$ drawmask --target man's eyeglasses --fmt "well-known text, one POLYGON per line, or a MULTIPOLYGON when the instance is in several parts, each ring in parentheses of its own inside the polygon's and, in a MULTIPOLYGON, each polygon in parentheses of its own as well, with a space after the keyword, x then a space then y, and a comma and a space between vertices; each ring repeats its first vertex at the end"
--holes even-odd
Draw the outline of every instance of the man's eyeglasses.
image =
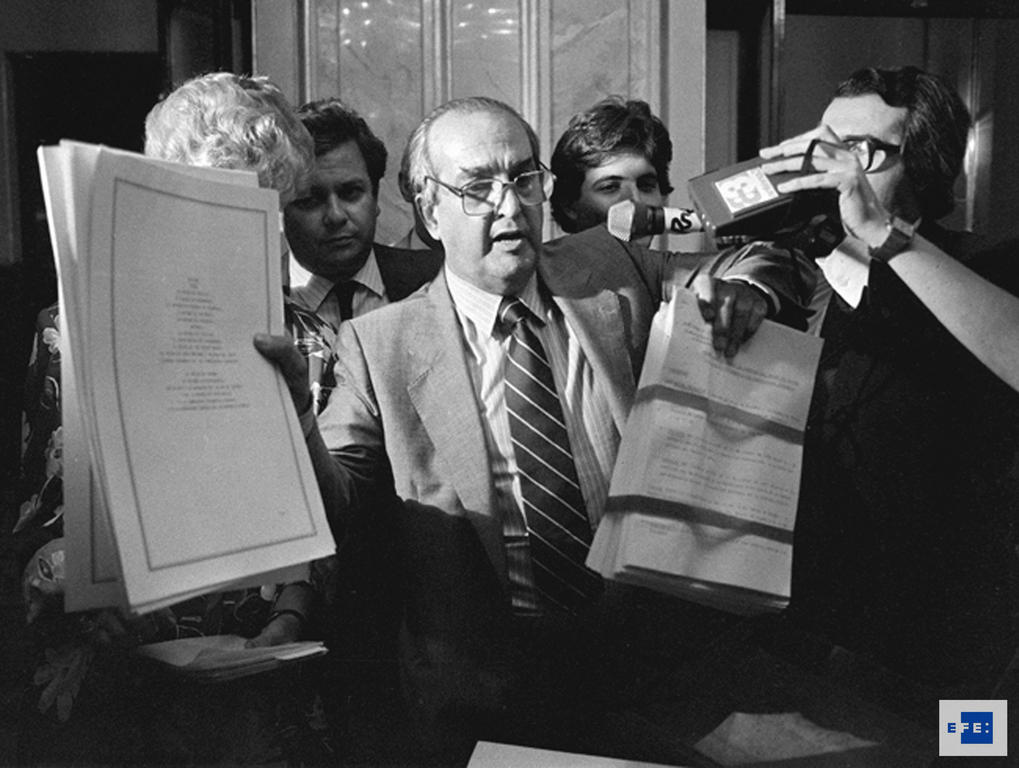
POLYGON ((901 153, 901 145, 891 144, 870 136, 848 136, 843 138, 843 144, 856 155, 865 173, 873 173, 884 169, 890 159, 901 153))
POLYGON ((539 205, 546 201, 551 193, 554 180, 553 174, 546 168, 540 167, 536 170, 521 173, 508 182, 498 179, 477 179, 457 188, 430 176, 424 178, 441 186, 460 198, 464 214, 471 216, 484 216, 497 208, 502 202, 506 187, 512 186, 521 204, 529 206, 539 205))

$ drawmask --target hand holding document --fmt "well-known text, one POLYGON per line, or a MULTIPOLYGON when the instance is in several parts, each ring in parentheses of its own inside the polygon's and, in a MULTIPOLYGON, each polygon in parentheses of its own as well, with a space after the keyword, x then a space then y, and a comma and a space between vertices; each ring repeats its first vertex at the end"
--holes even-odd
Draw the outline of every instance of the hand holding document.
POLYGON ((284 580, 289 572, 303 573, 305 563, 335 550, 296 415, 282 377, 250 346, 253 332, 283 333, 278 197, 274 191, 256 188, 251 174, 174 165, 102 147, 65 142, 40 149, 40 164, 59 277, 64 354, 62 365, 66 471, 65 506, 68 569, 67 606, 73 610, 116 604, 143 613, 212 590, 284 580))
POLYGON ((716 353, 692 292, 679 291, 655 316, 636 400, 625 428, 610 487, 608 503, 586 564, 609 578, 647 586, 741 614, 781 609, 789 600, 793 532, 802 464, 802 441, 822 340, 767 321, 730 362, 716 353))

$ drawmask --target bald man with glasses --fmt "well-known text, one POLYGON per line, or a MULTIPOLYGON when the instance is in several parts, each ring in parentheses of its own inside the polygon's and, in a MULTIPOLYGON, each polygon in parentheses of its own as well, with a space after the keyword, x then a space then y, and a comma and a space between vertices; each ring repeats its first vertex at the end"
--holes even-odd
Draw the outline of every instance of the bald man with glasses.
MULTIPOLYGON (((542 244, 543 208, 553 180, 541 162, 535 132, 511 107, 491 99, 476 97, 446 103, 428 115, 410 139, 410 176, 422 220, 445 250, 445 267, 433 282, 409 298, 342 326, 336 390, 316 429, 298 359, 281 339, 258 339, 259 348, 282 366, 303 419, 318 478, 337 537, 361 535, 366 498, 375 497, 390 512, 403 555, 395 566, 404 572, 403 679, 420 734, 445 753, 464 757, 478 737, 590 752, 619 729, 609 712, 648 701, 629 688, 635 678, 620 667, 639 662, 638 642, 652 636, 676 649, 699 628, 668 623, 671 599, 603 582, 583 565, 606 500, 609 478, 643 359, 652 316, 667 293, 688 284, 698 293, 718 349, 730 356, 778 302, 786 309, 802 308, 787 254, 758 245, 720 259, 713 272, 692 269, 701 259, 658 253, 614 239, 601 226, 552 244, 542 244)), ((627 755, 651 757, 651 741, 626 750, 627 755)), ((673 762, 685 755, 654 753, 673 762)))

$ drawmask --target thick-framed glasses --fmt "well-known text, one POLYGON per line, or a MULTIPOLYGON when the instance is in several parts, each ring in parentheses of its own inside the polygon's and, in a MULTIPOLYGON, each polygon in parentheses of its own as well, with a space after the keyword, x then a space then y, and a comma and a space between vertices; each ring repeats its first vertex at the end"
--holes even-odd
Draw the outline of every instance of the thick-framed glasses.
POLYGON ((544 203, 551 193, 555 176, 544 166, 539 165, 537 170, 520 173, 510 181, 491 178, 476 179, 460 187, 455 187, 430 176, 424 178, 441 186, 460 198, 463 211, 468 216, 484 216, 494 210, 501 204, 507 187, 512 186, 521 204, 528 206, 535 206, 544 203))
POLYGON ((848 136, 843 138, 843 144, 856 155, 865 173, 875 173, 883 169, 893 157, 901 153, 901 145, 892 144, 870 136, 848 136))

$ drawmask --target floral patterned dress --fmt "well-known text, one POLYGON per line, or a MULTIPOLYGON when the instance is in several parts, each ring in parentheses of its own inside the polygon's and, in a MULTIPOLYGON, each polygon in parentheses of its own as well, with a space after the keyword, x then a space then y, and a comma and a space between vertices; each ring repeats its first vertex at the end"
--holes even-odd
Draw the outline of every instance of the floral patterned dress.
POLYGON ((26 396, 24 404, 23 449, 19 483, 24 497, 13 532, 33 528, 52 528, 59 525, 62 512, 62 436, 60 406, 60 339, 57 307, 54 305, 40 312, 37 321, 37 332, 26 380, 26 396))
MULTIPOLYGON (((157 762, 179 764, 259 764, 298 765, 318 763, 330 750, 322 721, 298 676, 282 680, 275 673, 206 689, 194 683, 159 677, 128 653, 135 644, 220 633, 255 637, 266 623, 271 607, 257 589, 212 593, 142 617, 128 619, 113 609, 66 614, 63 610, 64 574, 61 399, 59 310, 55 304, 40 312, 26 381, 21 469, 19 476, 19 515, 11 534, 26 541, 25 550, 33 553, 24 567, 23 590, 31 640, 39 658, 24 697, 19 738, 19 765, 52 762, 68 765, 157 762)), ((334 334, 310 313, 295 312, 288 302, 287 323, 313 354, 329 360, 334 334)))

